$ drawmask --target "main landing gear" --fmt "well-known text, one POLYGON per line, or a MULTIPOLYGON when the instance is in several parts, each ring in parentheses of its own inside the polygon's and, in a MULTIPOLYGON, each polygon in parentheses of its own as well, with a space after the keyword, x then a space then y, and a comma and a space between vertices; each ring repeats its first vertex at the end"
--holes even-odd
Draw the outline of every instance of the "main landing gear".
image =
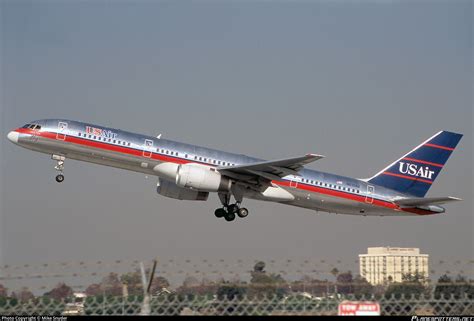
POLYGON ((65 157, 64 156, 56 155, 52 155, 52 159, 57 161, 57 164, 54 169, 60 173, 56 176, 56 182, 60 183, 64 181, 65 178, 63 174, 65 157))
POLYGON ((230 194, 219 194, 219 197, 223 206, 223 207, 215 210, 215 216, 218 218, 223 218, 227 221, 234 221, 236 217, 244 218, 248 216, 249 212, 246 208, 240 207, 242 200, 236 200, 236 204, 230 204, 230 194))

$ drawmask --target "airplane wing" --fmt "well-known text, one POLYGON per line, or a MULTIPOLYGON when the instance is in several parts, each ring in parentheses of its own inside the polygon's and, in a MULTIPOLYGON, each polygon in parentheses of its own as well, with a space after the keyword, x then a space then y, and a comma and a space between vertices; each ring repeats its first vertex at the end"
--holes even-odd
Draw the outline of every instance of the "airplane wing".
POLYGON ((431 198, 407 198, 395 200, 393 200, 394 203, 403 206, 415 206, 432 205, 441 204, 454 201, 461 201, 462 199, 454 197, 433 197, 431 198))
POLYGON ((303 156, 269 161, 257 162, 243 165, 239 165, 227 167, 221 167, 217 168, 218 171, 226 175, 236 178, 240 178, 243 180, 248 180, 244 177, 250 177, 259 176, 269 180, 279 179, 288 175, 298 175, 298 172, 307 164, 320 159, 325 156, 314 154, 307 154, 303 156))

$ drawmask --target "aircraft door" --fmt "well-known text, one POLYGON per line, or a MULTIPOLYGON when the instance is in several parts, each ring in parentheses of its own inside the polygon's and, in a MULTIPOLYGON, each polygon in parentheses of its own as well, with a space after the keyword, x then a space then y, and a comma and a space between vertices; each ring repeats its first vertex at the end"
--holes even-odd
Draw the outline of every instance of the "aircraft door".
POLYGON ((153 141, 148 139, 147 138, 144 142, 143 149, 143 156, 149 158, 151 158, 153 146, 153 141))
POLYGON ((373 203, 373 197, 375 190, 374 186, 370 185, 367 185, 367 192, 365 200, 366 203, 371 204, 373 203))
POLYGON ((290 187, 295 188, 296 188, 298 184, 297 177, 293 175, 290 182, 290 187))
POLYGON ((58 122, 58 128, 56 138, 59 140, 63 140, 63 142, 66 138, 66 134, 68 126, 68 123, 64 122, 58 122))

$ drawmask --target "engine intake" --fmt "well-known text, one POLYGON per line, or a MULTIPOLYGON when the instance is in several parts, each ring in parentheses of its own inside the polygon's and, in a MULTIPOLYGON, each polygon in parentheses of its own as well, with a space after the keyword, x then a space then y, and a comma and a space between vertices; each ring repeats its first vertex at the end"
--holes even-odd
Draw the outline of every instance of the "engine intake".
POLYGON ((186 188, 209 192, 214 192, 229 191, 231 187, 231 180, 223 176, 212 168, 206 167, 199 165, 188 164, 184 164, 179 166, 177 170, 176 180, 176 184, 181 187, 186 188))

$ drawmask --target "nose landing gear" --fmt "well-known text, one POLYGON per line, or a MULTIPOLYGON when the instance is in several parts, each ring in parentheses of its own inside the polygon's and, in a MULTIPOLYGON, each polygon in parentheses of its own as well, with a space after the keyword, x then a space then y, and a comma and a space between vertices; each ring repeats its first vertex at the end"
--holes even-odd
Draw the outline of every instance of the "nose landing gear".
POLYGON ((64 181, 65 178, 63 174, 65 157, 60 155, 52 155, 52 159, 57 161, 57 164, 54 169, 60 173, 56 176, 56 182, 60 183, 64 181))

